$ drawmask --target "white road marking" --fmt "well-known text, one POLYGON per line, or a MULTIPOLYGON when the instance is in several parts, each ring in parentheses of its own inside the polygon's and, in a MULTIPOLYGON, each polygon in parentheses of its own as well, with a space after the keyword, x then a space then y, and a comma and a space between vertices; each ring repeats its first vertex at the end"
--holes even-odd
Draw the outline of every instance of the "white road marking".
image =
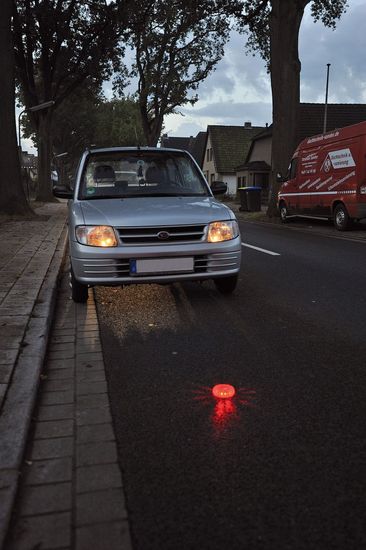
POLYGON ((240 244, 244 247, 250 248, 255 250, 261 252, 274 256, 280 256, 280 254, 275 252, 271 251, 261 248, 241 242, 243 243, 240 244))

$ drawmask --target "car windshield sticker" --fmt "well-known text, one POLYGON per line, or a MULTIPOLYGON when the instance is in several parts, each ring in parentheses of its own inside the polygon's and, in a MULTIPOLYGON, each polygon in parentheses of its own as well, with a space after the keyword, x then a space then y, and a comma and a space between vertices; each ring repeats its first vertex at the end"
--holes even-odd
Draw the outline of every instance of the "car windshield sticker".
POLYGON ((86 189, 88 195, 91 195, 95 193, 96 189, 93 187, 88 187, 87 190, 86 189))

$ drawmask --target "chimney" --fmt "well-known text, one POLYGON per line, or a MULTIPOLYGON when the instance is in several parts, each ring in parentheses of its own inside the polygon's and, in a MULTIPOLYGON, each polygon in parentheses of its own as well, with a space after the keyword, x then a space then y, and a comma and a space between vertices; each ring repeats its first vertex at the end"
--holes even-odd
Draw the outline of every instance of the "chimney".
POLYGON ((251 128, 252 125, 250 121, 246 121, 244 124, 244 127, 247 128, 251 128))

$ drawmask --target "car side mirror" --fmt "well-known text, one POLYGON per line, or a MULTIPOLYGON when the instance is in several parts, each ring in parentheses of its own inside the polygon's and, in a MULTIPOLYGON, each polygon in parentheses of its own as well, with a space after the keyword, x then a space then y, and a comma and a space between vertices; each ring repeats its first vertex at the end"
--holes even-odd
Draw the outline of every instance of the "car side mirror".
POLYGON ((281 173, 277 173, 276 178, 276 179, 278 183, 282 183, 286 182, 288 178, 283 176, 282 175, 281 173))
POLYGON ((211 190, 214 195, 216 195, 225 194, 227 191, 227 184, 223 182, 213 182, 211 185, 211 190))
POLYGON ((53 193, 55 197, 65 199, 72 199, 73 197, 73 191, 69 188, 64 185, 57 185, 53 187, 53 193))

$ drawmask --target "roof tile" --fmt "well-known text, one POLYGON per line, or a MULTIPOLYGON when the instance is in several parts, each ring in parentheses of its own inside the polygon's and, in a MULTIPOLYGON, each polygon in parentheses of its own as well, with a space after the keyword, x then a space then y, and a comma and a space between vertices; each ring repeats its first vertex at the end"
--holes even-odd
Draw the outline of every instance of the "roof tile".
POLYGON ((224 173, 235 172, 236 167, 244 162, 252 139, 257 134, 265 128, 261 127, 228 126, 209 125, 208 130, 211 140, 217 173, 224 173))

